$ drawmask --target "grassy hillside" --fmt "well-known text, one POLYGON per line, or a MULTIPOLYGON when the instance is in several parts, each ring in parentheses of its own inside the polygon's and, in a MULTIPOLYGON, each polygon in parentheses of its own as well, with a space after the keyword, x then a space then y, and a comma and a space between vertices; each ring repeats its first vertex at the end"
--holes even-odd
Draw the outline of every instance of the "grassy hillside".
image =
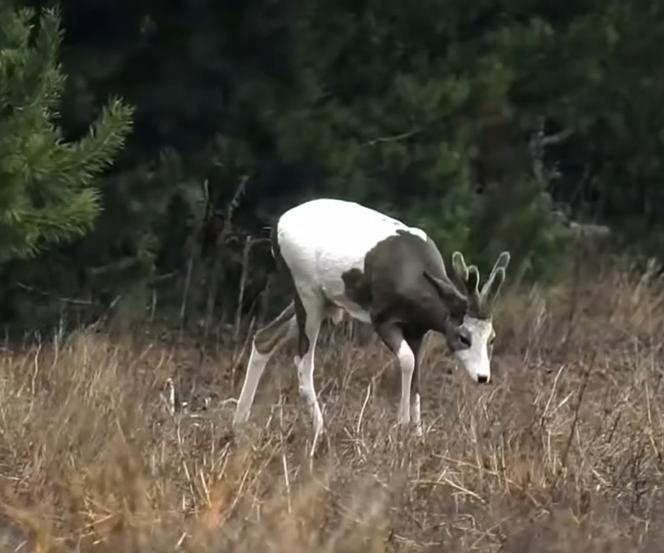
POLYGON ((226 399, 237 396, 245 367, 224 350, 201 359, 194 349, 155 341, 116 339, 91 330, 20 351, 5 349, 0 355, 0 497, 3 509, 0 550, 70 551, 305 552, 552 552, 660 551, 664 536, 662 484, 664 440, 663 344, 664 287, 652 277, 615 268, 546 290, 505 291, 498 316, 494 384, 478 387, 453 362, 439 337, 430 337, 423 376, 425 439, 401 438, 395 426, 399 376, 386 350, 374 341, 364 348, 347 339, 345 328, 332 329, 319 353, 316 381, 328 431, 313 464, 305 458, 310 425, 298 396, 291 351, 271 363, 261 384, 247 433, 234 436, 229 429, 234 405, 226 399), (186 405, 171 413, 161 396, 170 377, 186 405))

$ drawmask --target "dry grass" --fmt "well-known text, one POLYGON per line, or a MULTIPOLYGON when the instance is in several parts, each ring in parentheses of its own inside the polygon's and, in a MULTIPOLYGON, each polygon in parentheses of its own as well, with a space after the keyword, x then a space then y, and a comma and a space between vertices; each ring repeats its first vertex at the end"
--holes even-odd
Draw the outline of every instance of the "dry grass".
POLYGON ((0 551, 156 551, 303 552, 472 551, 539 552, 659 551, 664 537, 662 483, 664 442, 662 329, 664 289, 658 281, 615 271, 584 281, 574 297, 565 283, 554 289, 506 293, 499 318, 495 384, 478 388, 455 367, 437 336, 431 339, 425 363, 423 409, 425 440, 400 436, 395 425, 399 378, 386 351, 375 343, 365 350, 346 343, 337 329, 320 351, 317 384, 328 428, 323 445, 311 465, 305 456, 311 427, 299 400, 289 352, 271 364, 263 380, 246 434, 232 436, 229 425, 234 405, 223 400, 237 395, 244 371, 233 373, 229 356, 217 355, 199 364, 195 352, 156 344, 131 345, 89 332, 20 352, 3 352, 0 357, 0 551), (189 406, 171 413, 160 395, 169 377, 189 406), (574 313, 570 309, 570 297, 578 298, 574 313), (571 316, 574 332, 567 333, 571 316))

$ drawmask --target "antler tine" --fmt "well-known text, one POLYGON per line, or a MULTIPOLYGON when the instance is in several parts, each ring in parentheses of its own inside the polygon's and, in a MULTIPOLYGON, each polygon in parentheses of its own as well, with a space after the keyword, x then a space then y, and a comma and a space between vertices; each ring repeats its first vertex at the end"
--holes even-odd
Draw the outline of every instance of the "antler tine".
POLYGON ((456 277, 464 286, 468 295, 472 298, 479 299, 479 293, 478 289, 480 280, 479 271, 475 265, 467 266, 463 254, 459 251, 455 251, 452 256, 452 264, 456 277))
POLYGON ((460 251, 455 251, 452 256, 452 263, 453 269, 460 282, 466 283, 468 277, 468 268, 465 262, 463 255, 460 251))
POLYGON ((502 267, 505 271, 511 259, 511 254, 507 251, 502 251, 499 255, 497 260, 494 266, 494 269, 498 269, 502 267))
POLYGON ((468 277, 466 282, 466 286, 469 294, 476 298, 479 298, 479 289, 480 277, 479 270, 476 265, 471 265, 468 269, 468 277))
POLYGON ((497 272, 501 269, 506 270, 510 260, 510 254, 506 251, 502 251, 499 255, 493 267, 487 280, 483 286, 480 295, 483 297, 485 297, 492 283, 496 276, 497 272))
POLYGON ((482 288, 480 295, 481 302, 488 307, 489 302, 493 303, 502 285, 505 279, 507 266, 508 266, 511 258, 509 251, 502 251, 499 255, 493 267, 489 277, 482 288), (492 291, 492 289, 497 278, 498 281, 492 291))

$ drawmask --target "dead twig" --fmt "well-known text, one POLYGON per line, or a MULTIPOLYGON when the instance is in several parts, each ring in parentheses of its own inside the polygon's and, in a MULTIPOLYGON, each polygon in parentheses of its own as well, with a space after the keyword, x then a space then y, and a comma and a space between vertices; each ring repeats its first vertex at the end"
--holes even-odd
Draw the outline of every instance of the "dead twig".
POLYGON ((222 228, 217 236, 215 244, 215 251, 208 281, 208 289, 203 330, 203 341, 207 340, 212 323, 217 296, 218 291, 220 287, 220 281, 223 281, 223 274, 222 269, 227 239, 231 233, 233 216, 235 211, 246 188, 246 185, 249 179, 249 175, 244 175, 240 179, 234 194, 226 208, 224 220, 222 228))
POLYGON ((595 353, 591 361, 584 372, 579 390, 579 395, 574 412, 574 416, 570 430, 561 459, 561 463, 552 482, 549 492, 550 497, 552 497, 561 475, 567 466, 567 461, 572 442, 576 429, 579 418, 580 408, 582 404, 589 377, 593 369, 596 353, 595 353))
POLYGON ((254 241, 249 234, 245 239, 245 243, 243 248, 242 261, 242 269, 237 302, 233 333, 233 341, 234 345, 238 341, 241 324, 242 310, 246 286, 251 251, 254 241))

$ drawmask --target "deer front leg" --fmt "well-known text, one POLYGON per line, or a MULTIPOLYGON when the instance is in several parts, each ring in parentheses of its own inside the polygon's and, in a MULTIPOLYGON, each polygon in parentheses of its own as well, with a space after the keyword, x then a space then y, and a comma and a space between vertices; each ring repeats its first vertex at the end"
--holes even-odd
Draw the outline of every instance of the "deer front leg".
POLYGON ((414 426, 415 435, 419 437, 423 435, 421 419, 420 392, 420 368, 423 336, 410 336, 406 339, 415 357, 414 369, 411 383, 410 412, 411 422, 414 426))
POLYGON ((403 425, 408 425, 411 420, 410 412, 411 394, 411 389, 415 365, 415 357, 411 349, 406 341, 402 339, 397 352, 397 357, 399 362, 401 373, 401 395, 399 411, 399 423, 403 425))
POLYGON ((381 325, 376 326, 376 331, 379 336, 396 356, 398 361, 401 373, 401 395, 398 413, 398 422, 403 425, 407 425, 411 422, 410 410, 412 381, 415 368, 415 356, 411 348, 408 343, 404 338, 401 328, 396 323, 386 323, 381 325))

